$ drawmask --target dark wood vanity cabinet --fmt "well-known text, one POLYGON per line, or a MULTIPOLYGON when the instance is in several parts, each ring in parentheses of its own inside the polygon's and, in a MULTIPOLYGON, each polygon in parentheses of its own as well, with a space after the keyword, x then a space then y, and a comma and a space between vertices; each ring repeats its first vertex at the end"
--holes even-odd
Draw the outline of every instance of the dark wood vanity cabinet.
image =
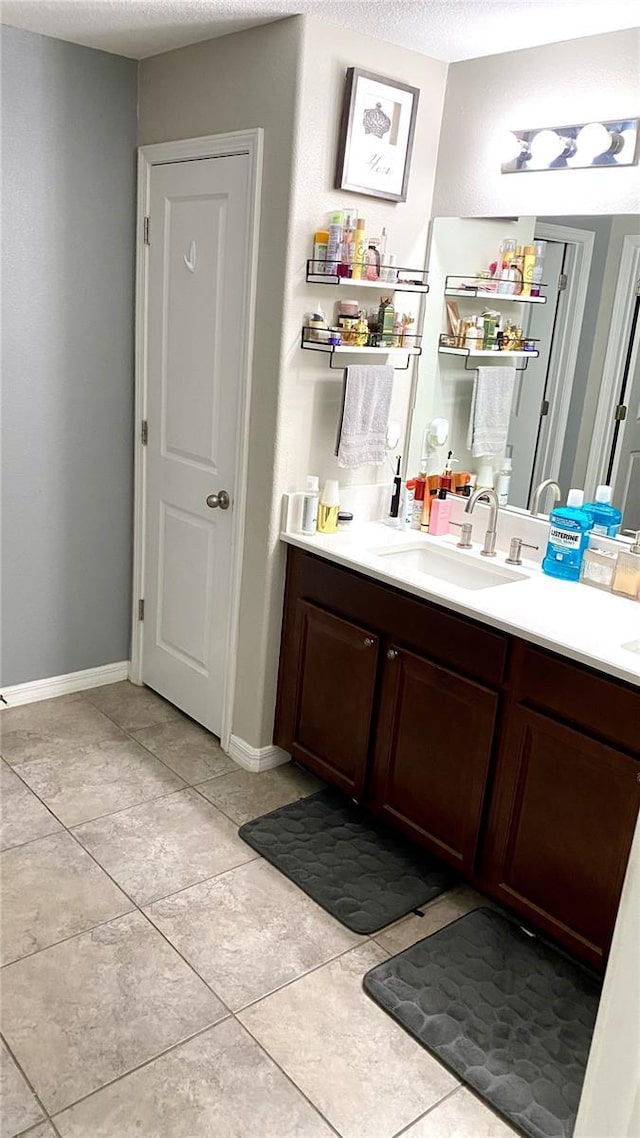
POLYGON ((455 868, 469 874, 473 873, 485 787, 491 758, 498 699, 497 694, 421 656, 393 644, 385 652, 376 732, 372 748, 372 764, 367 796, 371 808, 455 868))
POLYGON ((640 690, 312 555, 289 548, 274 741, 302 763, 427 848, 492 897, 593 966, 604 968, 640 800, 640 690))

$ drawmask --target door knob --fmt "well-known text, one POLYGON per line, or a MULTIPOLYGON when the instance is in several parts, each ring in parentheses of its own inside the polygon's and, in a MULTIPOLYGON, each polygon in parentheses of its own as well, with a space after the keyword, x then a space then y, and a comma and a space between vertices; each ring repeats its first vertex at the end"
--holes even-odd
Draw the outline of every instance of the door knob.
POLYGON ((222 490, 217 493, 210 494, 206 499, 206 503, 209 508, 218 508, 225 510, 229 508, 230 502, 229 492, 222 490))

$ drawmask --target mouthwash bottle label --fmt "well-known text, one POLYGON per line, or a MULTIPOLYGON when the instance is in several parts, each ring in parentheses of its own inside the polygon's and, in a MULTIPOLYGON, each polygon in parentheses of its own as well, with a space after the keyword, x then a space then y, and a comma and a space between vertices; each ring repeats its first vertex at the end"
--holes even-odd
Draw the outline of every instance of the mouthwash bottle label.
POLYGON ((581 532, 569 532, 564 529, 551 527, 549 535, 549 544, 558 547, 563 550, 576 550, 580 548, 582 537, 581 532))

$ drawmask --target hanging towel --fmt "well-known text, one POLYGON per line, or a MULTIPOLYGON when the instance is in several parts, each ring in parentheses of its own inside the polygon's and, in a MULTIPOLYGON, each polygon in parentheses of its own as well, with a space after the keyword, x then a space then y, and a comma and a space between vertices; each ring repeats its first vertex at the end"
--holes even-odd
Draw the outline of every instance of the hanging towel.
POLYGON ((368 465, 380 465, 384 462, 386 437, 394 373, 392 366, 352 366, 345 369, 342 407, 336 452, 340 466, 352 469, 368 465))
POLYGON ((516 373, 515 368, 504 366, 495 367, 478 367, 474 383, 467 446, 473 457, 502 455, 506 446, 516 373))

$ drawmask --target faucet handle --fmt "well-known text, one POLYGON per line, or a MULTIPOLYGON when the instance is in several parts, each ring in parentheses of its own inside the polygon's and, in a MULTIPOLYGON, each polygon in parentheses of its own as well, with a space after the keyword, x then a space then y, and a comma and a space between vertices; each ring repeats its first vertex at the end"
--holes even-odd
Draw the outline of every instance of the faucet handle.
POLYGON ((529 549, 538 550, 540 546, 527 543, 520 537, 515 537, 511 539, 509 550, 509 556, 505 559, 507 564, 522 565, 521 551, 523 547, 529 549))
POLYGON ((457 547, 464 549, 472 548, 472 543, 471 539, 472 533, 472 524, 468 522, 463 523, 451 521, 450 525, 458 527, 461 529, 460 540, 457 544, 457 547))

